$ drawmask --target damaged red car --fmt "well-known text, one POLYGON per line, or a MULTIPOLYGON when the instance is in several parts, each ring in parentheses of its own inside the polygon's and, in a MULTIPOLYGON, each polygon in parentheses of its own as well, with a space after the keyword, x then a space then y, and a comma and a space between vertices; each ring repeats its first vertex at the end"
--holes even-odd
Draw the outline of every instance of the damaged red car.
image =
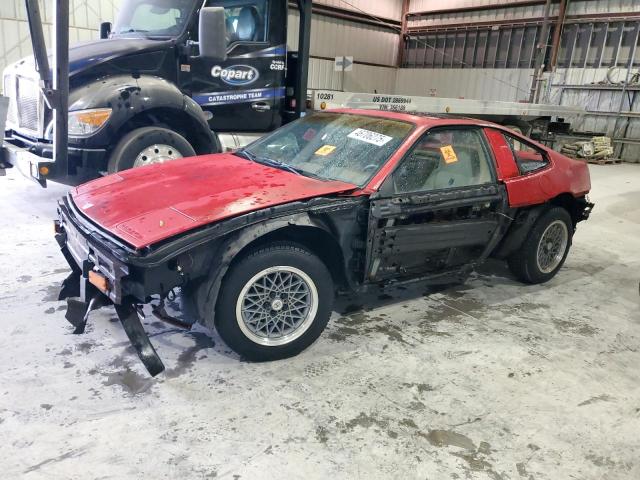
POLYGON ((78 187, 59 203, 56 238, 73 272, 64 282, 60 297, 68 299, 67 319, 82 333, 91 310, 113 303, 124 328, 149 373, 156 376, 164 367, 141 324, 142 304, 159 304, 178 287, 190 319, 217 330, 226 343, 244 358, 260 361, 285 358, 301 352, 319 337, 331 316, 334 294, 405 282, 440 284, 464 281, 475 266, 490 257, 506 260, 514 275, 527 284, 549 281, 564 264, 577 224, 588 217, 593 205, 586 198, 591 186, 587 166, 502 127, 478 120, 342 109, 301 118, 235 152, 187 158, 110 175, 78 187))

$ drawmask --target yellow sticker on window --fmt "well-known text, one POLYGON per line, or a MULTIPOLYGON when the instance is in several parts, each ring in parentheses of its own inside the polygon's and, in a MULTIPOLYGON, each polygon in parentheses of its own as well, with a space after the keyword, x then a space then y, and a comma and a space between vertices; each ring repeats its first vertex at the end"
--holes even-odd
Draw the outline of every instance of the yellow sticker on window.
POLYGON ((458 158, 455 152, 455 151, 451 145, 447 145, 440 148, 442 154, 445 162, 446 164, 454 163, 458 161, 458 158))
POLYGON ((332 145, 325 145, 321 147, 315 152, 315 155, 326 156, 332 153, 337 147, 332 145))

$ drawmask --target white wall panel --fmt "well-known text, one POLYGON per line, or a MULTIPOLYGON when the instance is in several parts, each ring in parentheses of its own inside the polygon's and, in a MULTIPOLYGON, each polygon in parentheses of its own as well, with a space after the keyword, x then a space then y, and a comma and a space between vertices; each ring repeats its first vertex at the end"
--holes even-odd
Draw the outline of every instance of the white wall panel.
POLYGON ((567 14, 570 15, 583 15, 601 13, 601 14, 620 13, 640 12, 640 1, 636 0, 574 0, 569 3, 567 14))
MULTIPOLYGON (((365 25, 350 21, 319 15, 313 15, 312 20, 311 43, 311 55, 332 58, 343 55, 352 56, 356 62, 365 62, 391 66, 395 66, 398 53, 399 35, 387 29, 365 25)), ((299 22, 299 16, 297 11, 291 11, 289 15, 288 46, 293 50, 297 49, 299 22)))
MULTIPOLYGON (((7 65, 32 54, 27 18, 23 0, 0 0, 0 71, 7 65)), ((69 35, 71 44, 87 41, 98 37, 99 25, 101 21, 113 21, 120 0, 70 0, 70 30, 69 35)), ((43 15, 44 31, 47 44, 51 45, 53 14, 53 0, 41 0, 41 11, 43 15)))
MULTIPOLYGON (((396 69, 358 64, 356 64, 353 71, 349 72, 345 72, 344 81, 344 91, 372 93, 379 92, 392 92, 396 81, 396 69)), ((309 88, 315 89, 342 90, 342 72, 334 72, 334 62, 322 59, 311 58, 309 68, 309 77, 308 82, 309 88)))
POLYGON ((439 97, 510 101, 520 101, 528 98, 533 69, 398 69, 395 92, 397 94, 427 96, 431 95, 439 97))
POLYGON ((384 19, 400 20, 402 8, 402 0, 348 0, 348 2, 344 0, 314 0, 314 3, 321 4, 367 14, 384 19))

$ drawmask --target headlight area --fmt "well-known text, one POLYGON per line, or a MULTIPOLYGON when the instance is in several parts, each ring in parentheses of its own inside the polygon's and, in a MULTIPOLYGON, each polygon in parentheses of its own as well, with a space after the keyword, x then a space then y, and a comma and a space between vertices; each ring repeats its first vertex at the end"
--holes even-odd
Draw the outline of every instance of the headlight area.
POLYGON ((107 108, 99 108, 97 109, 93 109, 73 111, 69 111, 68 130, 69 136, 80 137, 86 137, 94 134, 102 128, 106 124, 110 117, 113 109, 107 108))

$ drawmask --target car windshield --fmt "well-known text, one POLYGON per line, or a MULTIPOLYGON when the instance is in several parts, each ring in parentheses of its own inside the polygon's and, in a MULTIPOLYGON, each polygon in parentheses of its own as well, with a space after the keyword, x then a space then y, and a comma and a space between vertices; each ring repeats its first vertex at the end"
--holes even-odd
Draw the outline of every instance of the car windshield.
POLYGON ((136 35, 150 37, 174 37, 180 35, 184 29, 196 5, 197 0, 124 0, 119 11, 113 30, 113 36, 132 36, 136 35))
POLYGON ((386 162, 402 143, 413 128, 412 124, 400 121, 361 115, 334 113, 317 113, 297 120, 256 141, 238 152, 239 155, 289 170, 294 170, 301 174, 326 180, 339 180, 363 187, 386 162))

